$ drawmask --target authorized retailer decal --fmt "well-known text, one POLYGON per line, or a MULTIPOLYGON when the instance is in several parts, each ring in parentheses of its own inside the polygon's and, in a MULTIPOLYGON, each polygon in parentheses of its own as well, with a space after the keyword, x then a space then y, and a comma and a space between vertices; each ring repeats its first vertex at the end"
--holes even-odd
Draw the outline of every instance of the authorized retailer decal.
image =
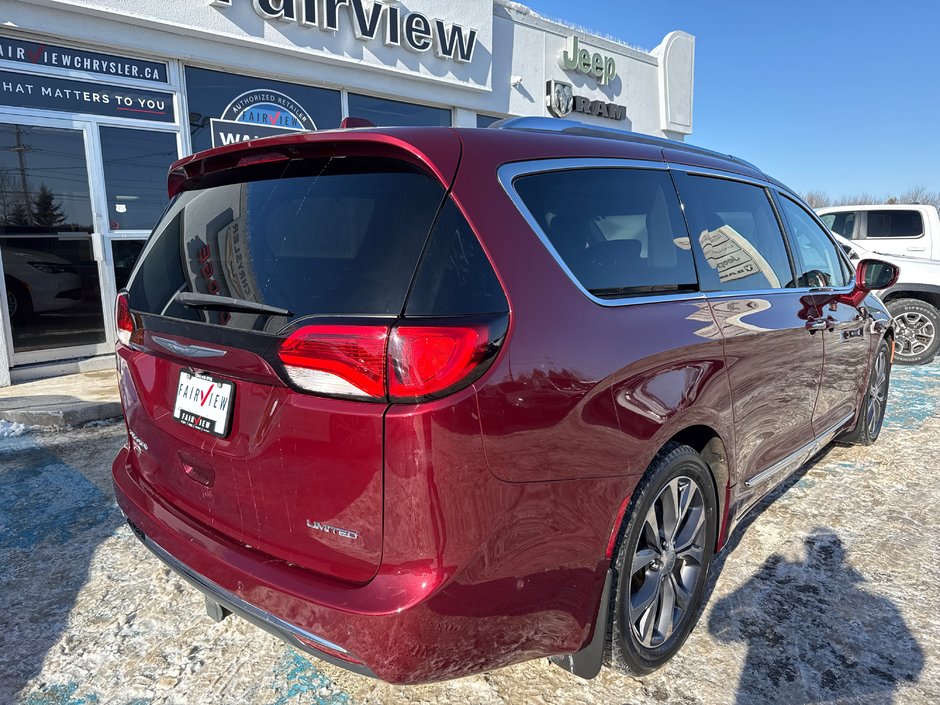
POLYGON ((212 146, 216 147, 289 132, 317 130, 316 126, 310 115, 298 102, 281 92, 268 89, 258 89, 245 92, 235 98, 225 109, 221 117, 211 119, 212 146))

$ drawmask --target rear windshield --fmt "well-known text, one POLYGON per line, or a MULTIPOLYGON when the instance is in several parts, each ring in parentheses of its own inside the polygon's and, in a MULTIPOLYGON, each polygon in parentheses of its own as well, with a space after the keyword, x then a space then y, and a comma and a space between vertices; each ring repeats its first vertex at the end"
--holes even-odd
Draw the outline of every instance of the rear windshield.
POLYGON ((399 315, 425 242, 444 197, 444 186, 423 172, 395 160, 341 158, 324 161, 306 160, 232 171, 209 188, 181 193, 172 203, 151 238, 128 288, 132 310, 244 329, 278 330, 291 318, 313 315, 399 315), (184 307, 175 298, 181 292, 231 297, 291 311, 291 317, 184 307))

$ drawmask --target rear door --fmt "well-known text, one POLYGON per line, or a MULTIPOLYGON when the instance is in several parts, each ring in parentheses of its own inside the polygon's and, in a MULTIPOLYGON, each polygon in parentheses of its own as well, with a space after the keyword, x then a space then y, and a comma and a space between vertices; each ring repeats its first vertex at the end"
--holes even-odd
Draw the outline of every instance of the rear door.
POLYGON ((758 497, 785 475, 785 467, 774 473, 774 466, 814 440, 812 419, 823 363, 823 336, 808 330, 804 294, 798 288, 788 249, 767 188, 758 184, 700 174, 676 172, 676 180, 688 222, 701 290, 705 291, 724 340, 735 419, 735 443, 738 450, 739 481, 744 483, 739 495, 745 503, 748 495, 758 497))
POLYGON ((837 294, 851 290, 850 271, 841 258, 836 245, 822 227, 803 207, 785 195, 778 193, 778 203, 786 224, 791 245, 798 268, 798 280, 801 287, 809 289, 809 298, 815 302, 814 316, 823 318, 828 324, 821 336, 824 341, 825 358, 813 423, 816 435, 824 435, 853 416, 857 408, 867 375, 871 342, 867 315, 863 309, 839 300, 837 294))
MULTIPOLYGON (((201 188, 184 192, 173 202, 152 237, 128 286, 129 307, 143 329, 142 337, 119 351, 121 385, 139 473, 161 500, 206 529, 281 560, 350 581, 364 582, 374 576, 382 556, 384 395, 369 395, 367 345, 341 341, 349 326, 389 322, 400 316, 422 251, 449 185, 402 160, 360 156, 295 159, 267 163, 263 155, 240 160, 248 165, 202 176, 201 188), (362 389, 321 376, 313 381, 329 391, 327 396, 305 393, 302 368, 294 376, 279 356, 285 338, 311 322, 334 333, 339 343, 330 350, 340 364, 363 366, 362 389), (223 304, 223 296, 249 303, 241 308, 223 304)), ((384 361, 384 338, 376 349, 384 361)))

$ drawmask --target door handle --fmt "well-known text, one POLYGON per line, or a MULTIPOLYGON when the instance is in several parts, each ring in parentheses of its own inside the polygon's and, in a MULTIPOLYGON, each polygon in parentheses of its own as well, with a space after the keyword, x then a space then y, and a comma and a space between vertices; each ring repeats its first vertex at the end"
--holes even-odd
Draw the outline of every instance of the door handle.
POLYGON ((924 246, 912 246, 906 248, 908 252, 909 251, 921 252, 926 251, 926 247, 924 246))
POLYGON ((828 330, 831 326, 830 321, 824 318, 808 319, 805 325, 806 330, 813 332, 821 330, 828 330))

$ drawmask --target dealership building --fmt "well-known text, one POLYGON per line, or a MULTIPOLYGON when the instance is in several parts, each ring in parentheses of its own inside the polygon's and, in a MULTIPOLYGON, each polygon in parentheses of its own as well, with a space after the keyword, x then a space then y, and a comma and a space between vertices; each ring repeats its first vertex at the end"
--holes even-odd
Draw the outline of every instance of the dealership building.
POLYGON ((0 384, 110 366, 115 338, 112 309, 151 228, 167 204, 166 169, 175 159, 210 147, 287 132, 338 128, 346 116, 365 118, 375 125, 426 125, 482 127, 507 116, 563 117, 680 140, 691 132, 694 38, 682 32, 671 32, 650 52, 543 17, 519 3, 497 0, 0 0, 0 238, 5 306, 1 307, 0 384))

